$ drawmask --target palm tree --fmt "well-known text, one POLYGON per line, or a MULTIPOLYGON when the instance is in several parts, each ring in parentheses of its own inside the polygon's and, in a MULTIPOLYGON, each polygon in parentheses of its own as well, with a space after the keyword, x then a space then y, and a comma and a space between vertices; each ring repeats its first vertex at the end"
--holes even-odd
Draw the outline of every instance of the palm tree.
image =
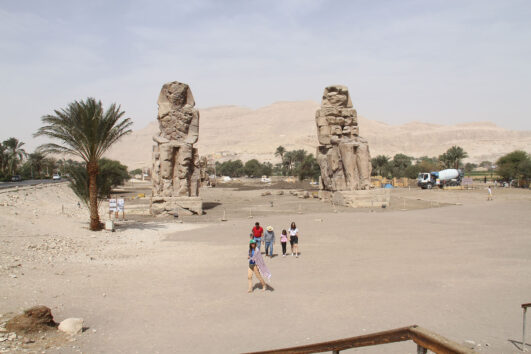
POLYGON ((294 152, 292 151, 288 151, 284 153, 282 163, 289 174, 290 176, 292 171, 294 160, 294 152))
POLYGON ((28 162, 31 167, 32 171, 31 169, 32 179, 34 176, 33 171, 35 171, 36 172, 38 177, 39 177, 40 179, 43 166, 44 158, 45 160, 45 156, 43 153, 37 152, 33 152, 35 153, 30 153, 28 156, 28 162))
POLYGON ((2 142, 6 150, 7 158, 7 162, 10 174, 15 174, 18 166, 19 162, 21 162, 23 158, 27 156, 26 152, 22 147, 25 143, 20 141, 13 137, 12 137, 2 142))
POLYGON ((457 146, 451 146, 453 147, 449 148, 446 152, 441 155, 439 159, 444 163, 446 168, 452 168, 458 169, 461 164, 462 159, 467 158, 468 154, 461 147, 457 146))
POLYGON ((282 146, 278 146, 275 153, 275 156, 279 156, 281 159, 282 161, 283 159, 283 157, 286 151, 286 149, 282 146))
POLYGON ((2 143, 0 143, 0 172, 4 172, 6 168, 7 164, 7 154, 5 145, 2 143))
POLYGON ((122 119, 125 112, 121 111, 121 107, 113 103, 108 109, 104 110, 101 101, 97 101, 93 98, 88 98, 84 101, 74 101, 65 108, 54 111, 55 115, 45 115, 41 119, 44 124, 33 136, 46 136, 60 141, 62 144, 50 143, 39 146, 39 151, 74 155, 82 159, 86 165, 88 180, 90 215, 90 230, 101 230, 98 212, 97 177, 99 170, 98 162, 104 153, 123 136, 131 132, 132 121, 128 118, 122 119))

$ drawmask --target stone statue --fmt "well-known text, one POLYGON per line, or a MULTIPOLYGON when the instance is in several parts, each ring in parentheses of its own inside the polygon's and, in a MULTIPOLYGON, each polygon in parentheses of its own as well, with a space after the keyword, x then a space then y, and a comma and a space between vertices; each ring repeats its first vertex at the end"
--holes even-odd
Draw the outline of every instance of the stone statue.
POLYGON ((342 191, 365 190, 370 188, 371 165, 368 141, 360 137, 357 119, 357 113, 352 104, 347 87, 338 85, 325 87, 322 99, 321 108, 316 111, 316 121, 319 144, 316 155, 321 171, 321 190, 331 192, 342 191))
POLYGON ((158 100, 158 119, 160 132, 152 138, 156 144, 153 148, 153 167, 152 178, 153 188, 151 210, 152 214, 202 214, 202 203, 199 197, 200 178, 199 157, 197 149, 193 145, 198 141, 199 131, 199 111, 194 108, 195 102, 191 90, 187 84, 174 81, 163 85, 158 100))

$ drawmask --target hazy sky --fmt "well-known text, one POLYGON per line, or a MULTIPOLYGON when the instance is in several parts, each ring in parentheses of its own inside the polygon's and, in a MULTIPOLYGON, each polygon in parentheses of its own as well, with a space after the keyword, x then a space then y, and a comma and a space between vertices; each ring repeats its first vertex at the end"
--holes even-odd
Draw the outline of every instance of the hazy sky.
POLYGON ((278 101, 309 100, 319 101, 324 87, 336 83, 348 85, 357 113, 371 119, 397 125, 411 120, 449 124, 474 121, 492 121, 505 128, 531 130, 531 1, 454 1, 450 0, 436 1, 322 1, 318 0, 240 1, 86 1, 30 1, 0 0, 0 140, 14 135, 25 141, 31 151, 36 143, 30 136, 40 125, 40 117, 75 100, 91 96, 102 100, 105 105, 117 101, 135 122, 135 129, 140 129, 156 118, 156 100, 162 83, 175 80, 190 84, 198 107, 203 108, 219 105, 241 105, 257 108, 278 101))

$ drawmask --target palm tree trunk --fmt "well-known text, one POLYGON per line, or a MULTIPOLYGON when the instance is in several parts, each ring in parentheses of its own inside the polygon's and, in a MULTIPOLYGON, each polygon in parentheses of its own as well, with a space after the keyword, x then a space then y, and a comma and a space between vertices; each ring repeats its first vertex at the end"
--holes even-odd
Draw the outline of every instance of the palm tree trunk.
POLYGON ((90 230, 97 231, 101 230, 101 228, 98 211, 97 190, 97 183, 98 165, 98 161, 94 161, 87 164, 87 170, 89 178, 89 196, 90 218, 90 230))

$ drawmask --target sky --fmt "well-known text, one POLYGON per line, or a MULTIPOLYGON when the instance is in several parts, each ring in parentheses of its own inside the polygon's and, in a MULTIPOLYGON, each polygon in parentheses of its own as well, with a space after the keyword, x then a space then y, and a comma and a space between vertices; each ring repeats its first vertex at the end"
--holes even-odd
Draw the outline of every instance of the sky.
POLYGON ((320 100, 324 87, 333 84, 342 84, 349 87, 353 103, 359 114, 369 119, 396 125, 414 121, 448 124, 479 121, 491 121, 506 129, 531 130, 531 1, 404 0, 398 1, 354 0, 350 1, 300 0, 150 1, 0 0, 0 140, 14 136, 25 142, 29 152, 42 141, 31 136, 41 125, 40 118, 76 100, 94 97, 108 105, 116 101, 134 122, 134 129, 140 129, 156 119, 157 108, 156 101, 162 84, 175 80, 190 84, 198 108, 226 105, 239 105, 257 109, 279 101, 320 100))

